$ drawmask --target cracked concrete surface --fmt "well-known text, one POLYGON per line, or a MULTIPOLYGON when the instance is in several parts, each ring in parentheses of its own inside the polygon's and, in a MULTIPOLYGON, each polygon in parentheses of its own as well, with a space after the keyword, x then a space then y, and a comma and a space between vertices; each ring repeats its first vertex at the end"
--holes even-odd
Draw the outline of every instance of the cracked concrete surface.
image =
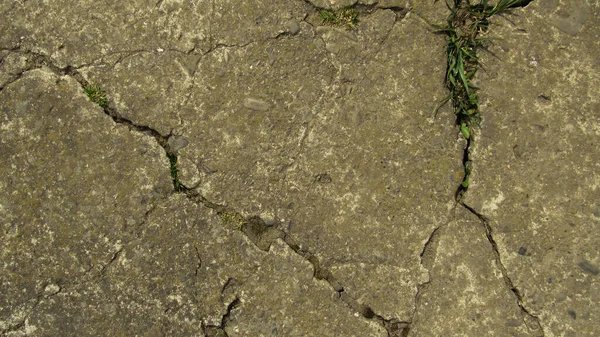
POLYGON ((490 53, 481 53, 484 69, 478 76, 483 120, 469 149, 473 167, 469 189, 456 201, 455 193, 462 180, 464 143, 447 105, 434 117, 432 111, 445 96, 445 40, 429 26, 444 21, 448 11, 442 2, 295 0, 247 3, 232 1, 132 1, 121 4, 63 0, 50 2, 14 1, 0 3, 2 34, 0 38, 0 240, 0 336, 595 336, 599 334, 599 243, 600 204, 597 149, 600 123, 599 83, 598 4, 575 1, 535 1, 505 17, 492 18, 490 53), (352 30, 322 25, 317 9, 356 5, 360 23, 352 30), (107 92, 108 106, 103 108, 89 101, 82 88, 97 85, 107 92), (178 176, 185 188, 174 191, 167 155, 177 155, 178 176))

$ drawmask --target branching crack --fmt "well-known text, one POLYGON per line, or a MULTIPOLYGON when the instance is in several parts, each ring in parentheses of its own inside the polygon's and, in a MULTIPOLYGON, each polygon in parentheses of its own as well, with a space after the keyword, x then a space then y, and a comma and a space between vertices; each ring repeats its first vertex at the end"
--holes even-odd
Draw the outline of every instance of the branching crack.
POLYGON ((239 213, 224 206, 212 202, 208 200, 198 192, 183 185, 180 191, 185 194, 190 201, 197 203, 213 210, 222 218, 224 227, 232 223, 252 241, 256 247, 264 251, 268 251, 271 245, 275 240, 280 239, 292 250, 307 261, 313 266, 313 277, 318 280, 324 280, 330 285, 332 289, 338 293, 338 298, 356 313, 367 319, 376 321, 388 331, 388 336, 393 337, 401 337, 405 336, 402 331, 404 332, 409 323, 401 321, 397 319, 387 319, 377 314, 367 305, 360 303, 346 292, 340 282, 335 279, 330 270, 323 266, 317 256, 313 253, 303 248, 288 234, 275 226, 269 226, 259 216, 244 217, 239 213))
POLYGON ((478 217, 485 230, 486 237, 492 248, 496 263, 501 271, 505 284, 511 291, 515 298, 517 304, 522 312, 524 321, 530 329, 534 330, 537 335, 543 336, 543 330, 538 317, 530 312, 524 305, 522 295, 518 288, 515 286, 512 280, 509 276, 507 270, 503 264, 496 240, 494 239, 493 230, 489 223, 489 219, 469 206, 461 202, 462 207, 463 206, 473 214, 478 217))
POLYGON ((232 312, 240 303, 239 297, 235 297, 235 299, 228 304, 226 312, 223 315, 221 319, 220 326, 202 324, 202 328, 203 332, 206 337, 227 337, 228 335, 226 331, 227 323, 232 320, 230 317, 232 312))
MULTIPOLYGON (((111 106, 108 102, 103 102, 100 106, 103 110, 105 114, 112 118, 115 123, 125 125, 131 130, 136 131, 154 138, 159 145, 163 148, 170 164, 171 175, 175 191, 180 191, 180 184, 177 175, 177 169, 176 167, 177 159, 175 151, 172 151, 168 142, 172 134, 166 135, 162 135, 156 130, 148 126, 136 124, 131 120, 122 116, 115 107, 111 106)), ((54 64, 50 57, 29 51, 26 52, 15 50, 28 56, 29 60, 26 68, 22 70, 12 82, 16 81, 25 73, 31 70, 40 68, 45 66, 59 76, 69 76, 76 80, 81 86, 85 90, 92 87, 90 83, 79 73, 78 68, 68 66, 61 68, 54 64)))
POLYGON ((493 6, 484 0, 478 4, 474 4, 469 1, 454 0, 453 8, 448 4, 451 13, 448 17, 446 26, 434 26, 439 32, 448 35, 447 52, 447 58, 446 85, 450 93, 442 104, 452 100, 453 109, 456 116, 456 122, 466 142, 463 154, 464 177, 455 194, 455 199, 457 203, 463 206, 473 214, 477 216, 484 227, 487 239, 493 251, 496 262, 501 271, 506 286, 511 290, 522 313, 525 322, 530 329, 543 336, 543 331, 538 318, 532 314, 524 307, 522 295, 511 280, 505 267, 502 262, 498 246, 493 235, 493 230, 486 217, 464 203, 463 198, 469 187, 469 178, 472 170, 470 152, 473 141, 473 131, 480 121, 479 100, 476 92, 479 88, 472 83, 480 64, 477 54, 477 50, 483 48, 486 38, 479 35, 486 35, 489 29, 489 18, 517 7, 526 7, 532 0, 498 0, 493 6))

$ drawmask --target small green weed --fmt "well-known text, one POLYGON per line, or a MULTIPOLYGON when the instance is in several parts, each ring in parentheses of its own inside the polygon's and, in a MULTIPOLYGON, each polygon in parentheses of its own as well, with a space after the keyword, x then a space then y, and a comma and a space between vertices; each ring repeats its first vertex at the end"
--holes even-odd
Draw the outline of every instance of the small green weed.
POLYGON ((179 182, 178 174, 177 161, 178 159, 176 155, 172 154, 167 154, 170 164, 170 171, 173 183, 174 189, 178 192, 182 190, 182 186, 180 180, 179 182))
POLYGON ((449 96, 443 101, 442 105, 451 99, 453 108, 461 132, 466 139, 470 139, 473 127, 479 123, 480 115, 477 91, 479 88, 472 83, 480 64, 477 54, 477 50, 483 47, 488 40, 486 36, 489 26, 489 17, 507 10, 521 3, 521 0, 500 0, 493 6, 489 4, 487 0, 482 0, 477 4, 471 4, 470 0, 453 0, 453 6, 446 4, 451 12, 447 19, 447 26, 434 25, 438 31, 448 35, 446 85, 450 92, 449 96))
POLYGON ((450 92, 440 105, 435 109, 434 113, 448 101, 452 101, 453 110, 456 117, 456 122, 463 136, 468 141, 464 166, 465 174, 461 185, 464 190, 468 189, 471 170, 471 163, 468 157, 468 149, 473 133, 473 128, 478 125, 481 119, 477 92, 479 88, 472 82, 479 67, 480 63, 477 53, 478 49, 483 48, 488 40, 487 35, 489 24, 488 19, 495 14, 501 13, 522 4, 522 0, 498 0, 495 5, 489 4, 488 0, 482 0, 477 4, 472 4, 470 0, 452 0, 453 4, 446 3, 450 13, 447 19, 446 26, 434 25, 438 31, 448 36, 447 49, 447 57, 446 86, 450 92))
POLYGON ((101 89, 102 88, 89 86, 84 88, 84 91, 90 100, 91 101, 97 104, 101 107, 103 108, 107 106, 108 101, 107 100, 106 93, 101 89))
POLYGON ((322 19, 324 23, 334 26, 340 26, 344 27, 349 30, 354 29, 358 21, 358 12, 351 7, 345 7, 338 10, 328 9, 319 11, 319 14, 322 19))

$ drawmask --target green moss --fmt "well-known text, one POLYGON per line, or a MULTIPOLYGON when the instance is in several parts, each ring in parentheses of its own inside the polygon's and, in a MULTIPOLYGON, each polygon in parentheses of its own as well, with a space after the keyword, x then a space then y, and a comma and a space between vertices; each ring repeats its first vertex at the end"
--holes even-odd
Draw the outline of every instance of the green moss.
POLYGON ((241 230, 244 224, 245 225, 246 224, 246 220, 238 213, 234 212, 224 211, 218 214, 225 225, 234 226, 237 230, 241 230))

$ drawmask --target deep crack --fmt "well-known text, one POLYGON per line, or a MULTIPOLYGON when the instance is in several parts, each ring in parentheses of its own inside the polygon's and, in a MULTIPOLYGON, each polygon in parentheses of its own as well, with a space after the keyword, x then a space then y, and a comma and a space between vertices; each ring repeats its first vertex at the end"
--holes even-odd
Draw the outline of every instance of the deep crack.
POLYGON ((514 8, 527 6, 532 0, 499 0, 493 6, 484 1, 477 4, 472 4, 468 1, 454 0, 454 8, 450 8, 451 12, 447 20, 447 27, 436 26, 439 31, 449 36, 447 47, 448 59, 446 74, 446 85, 450 92, 446 101, 451 100, 456 118, 456 122, 466 142, 462 159, 464 174, 463 179, 455 193, 455 201, 478 217, 485 230, 487 240, 492 248, 496 263, 501 271, 506 286, 511 290, 522 313, 527 326, 543 336, 543 331, 538 317, 532 314, 524 307, 521 293, 510 278, 506 269, 502 262, 498 246, 493 235, 493 230, 486 217, 464 203, 463 198, 469 187, 469 179, 472 172, 470 152, 473 141, 473 131, 481 120, 477 92, 478 87, 470 83, 479 68, 479 60, 476 53, 478 49, 483 48, 482 41, 477 35, 489 31, 489 18, 514 8), (534 327, 530 326, 529 322, 533 322, 534 327))
POLYGON ((365 318, 379 323, 387 332, 389 337, 401 337, 406 336, 405 332, 410 323, 393 318, 389 319, 375 313, 370 306, 360 303, 344 291, 344 287, 335 279, 330 270, 322 266, 321 262, 316 255, 304 249, 288 234, 282 230, 272 226, 268 226, 259 216, 253 216, 246 218, 239 213, 232 210, 224 206, 213 203, 208 200, 198 192, 182 185, 181 192, 185 194, 189 200, 213 210, 226 222, 222 215, 227 215, 227 219, 233 219, 240 222, 239 227, 240 231, 244 233, 256 247, 264 251, 268 251, 273 242, 277 239, 281 239, 293 251, 311 264, 313 268, 313 277, 318 280, 323 280, 327 282, 333 290, 338 293, 338 298, 350 308, 351 310, 365 318))

